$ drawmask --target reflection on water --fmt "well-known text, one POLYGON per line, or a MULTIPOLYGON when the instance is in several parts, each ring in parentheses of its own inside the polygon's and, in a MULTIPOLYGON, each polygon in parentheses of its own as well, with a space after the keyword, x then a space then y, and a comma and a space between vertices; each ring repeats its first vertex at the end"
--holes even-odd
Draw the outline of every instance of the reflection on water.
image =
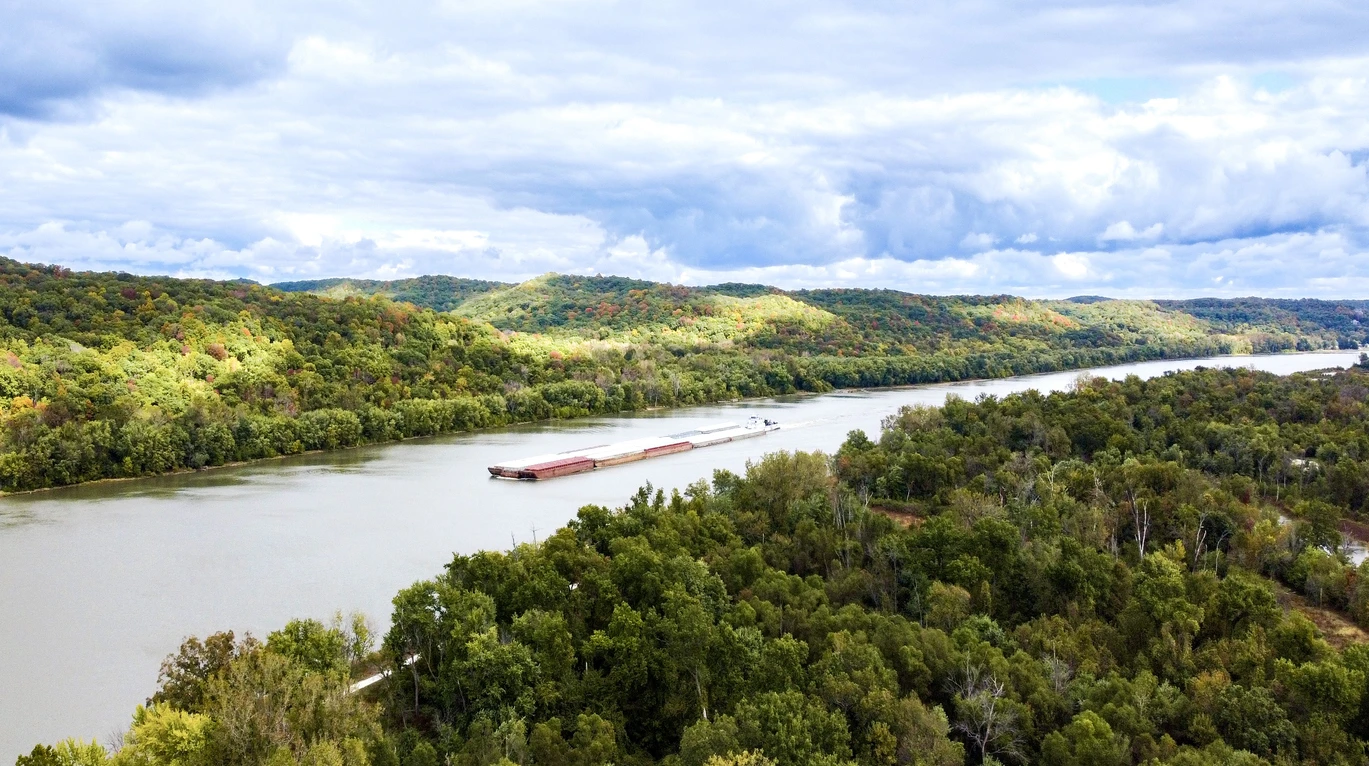
POLYGON ((1358 566, 1364 562, 1369 556, 1369 552, 1363 543, 1346 537, 1340 549, 1354 566, 1358 566))
MULTIPOLYGON (((125 726, 133 707, 153 690, 160 660, 186 636, 228 629, 262 634, 297 616, 325 617, 337 609, 362 609, 383 629, 396 590, 437 572, 451 555, 527 541, 562 526, 585 503, 618 504, 646 481, 669 489, 709 476, 716 467, 742 471, 747 460, 776 449, 833 451, 853 428, 876 434, 881 419, 906 404, 939 404, 948 396, 1004 395, 1032 388, 1047 391, 1068 389, 1081 373, 1074 371, 1019 378, 766 400, 518 427, 290 458, 127 482, 112 482, 0 499, 0 696, 0 764, 38 742, 74 735, 102 737, 125 726), (711 421, 744 420, 753 415, 781 421, 785 429, 767 436, 537 483, 491 479, 484 467, 499 460, 686 430, 711 421)), ((1352 364, 1359 352, 1139 363, 1094 371, 1110 377, 1151 376, 1204 364, 1256 367, 1279 373, 1352 364)))
POLYGON ((382 450, 390 445, 375 445, 326 453, 314 453, 254 463, 129 480, 111 480, 43 491, 5 496, 0 502, 0 521, 35 505, 48 506, 55 502, 66 504, 184 495, 200 489, 287 482, 298 476, 309 474, 340 474, 356 471, 367 463, 380 458, 382 450))
MULTIPOLYGON (((1352 565, 1358 566, 1369 558, 1369 552, 1364 543, 1342 533, 1340 545, 1337 552, 1344 555, 1352 565)), ((1284 525, 1292 524, 1293 520, 1281 513, 1278 517, 1279 524, 1284 525)))

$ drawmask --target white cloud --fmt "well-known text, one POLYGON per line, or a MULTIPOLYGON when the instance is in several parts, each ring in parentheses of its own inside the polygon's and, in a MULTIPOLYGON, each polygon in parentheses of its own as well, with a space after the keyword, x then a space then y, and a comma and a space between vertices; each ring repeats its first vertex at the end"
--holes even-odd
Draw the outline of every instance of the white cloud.
POLYGON ((961 248, 966 249, 982 249, 990 247, 994 244, 997 238, 991 234, 987 233, 978 233, 972 232, 967 234, 959 243, 961 248))
POLYGON ((282 213, 277 216, 283 226, 300 244, 310 247, 317 247, 322 244, 325 237, 330 238, 336 235, 338 227, 338 218, 332 215, 322 214, 294 213, 282 213))
POLYGON ((209 239, 186 239, 133 222, 117 228, 121 235, 52 222, 19 234, 0 235, 0 255, 31 261, 55 261, 83 269, 125 269, 178 276, 251 277, 266 282, 346 274, 360 277, 393 278, 437 272, 517 281, 547 272, 627 275, 667 282, 699 285, 735 281, 771 284, 786 288, 873 286, 928 293, 1011 293, 1037 297, 1065 297, 1089 292, 1121 297, 1182 297, 1199 295, 1359 297, 1369 288, 1369 259, 1341 234, 1332 232, 1281 234, 1208 243, 1115 250, 1071 251, 1049 254, 1012 248, 946 258, 902 260, 884 256, 852 256, 824 263, 701 267, 680 262, 668 250, 654 249, 641 235, 612 240, 587 227, 580 248, 570 254, 528 247, 501 234, 486 240, 467 231, 413 233, 383 241, 364 238, 351 242, 325 238, 319 247, 267 237, 237 248, 209 239))
MULTIPOLYGON (((489 245, 489 233, 480 231, 461 230, 401 229, 381 238, 380 243, 390 248, 441 251, 457 253, 482 249, 489 245)), ((359 233, 352 241, 358 241, 362 238, 359 233)))
POLYGON ((1087 256, 1077 253, 1060 253, 1051 257, 1051 261, 1058 272, 1067 278, 1073 280, 1080 280, 1088 276, 1090 269, 1090 264, 1087 256))
POLYGON ((1098 238, 1100 242, 1117 241, 1131 241, 1141 239, 1152 240, 1158 237, 1164 230, 1164 224, 1156 223, 1138 232, 1129 221, 1124 220, 1110 224, 1107 228, 1098 238))
MULTIPOLYGON (((1336 292, 1356 285, 1369 229, 1369 61, 1359 51, 1365 20, 1343 8, 1279 2, 1247 7, 1201 2, 1182 7, 996 5, 989 15, 949 5, 884 9, 798 5, 782 19, 750 7, 701 4, 657 9, 648 20, 596 2, 377 7, 233 6, 219 46, 173 47, 166 39, 198 40, 207 26, 183 12, 157 14, 155 2, 117 25, 74 4, 53 6, 105 61, 130 61, 119 76, 82 73, 65 89, 26 79, 0 95, 0 113, 33 114, 74 109, 75 118, 0 120, 0 251, 24 258, 93 267, 271 278, 436 272, 513 279, 549 270, 611 273, 699 281, 747 274, 789 284, 837 283, 955 291, 1174 293, 1209 290, 1336 292), (1159 98, 1117 101, 1129 78, 1158 82, 1159 98), (119 43, 147 39, 158 55, 139 65, 119 43), (180 85, 147 79, 174 52, 180 85), (1277 90, 1256 83, 1273 68, 1288 74, 1277 90)), ((58 61, 61 45, 34 38, 29 61, 58 61)))

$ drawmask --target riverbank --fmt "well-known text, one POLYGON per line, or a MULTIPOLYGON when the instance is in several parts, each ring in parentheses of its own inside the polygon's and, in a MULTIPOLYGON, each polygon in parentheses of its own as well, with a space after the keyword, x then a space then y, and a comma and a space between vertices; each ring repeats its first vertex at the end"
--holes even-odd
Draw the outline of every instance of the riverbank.
POLYGON ((1220 362, 1224 360, 1285 357, 1342 356, 1348 352, 1324 349, 1312 351, 1265 354, 1238 354, 1198 357, 1169 357, 1097 367, 1074 367, 1015 376, 1008 375, 990 378, 964 378, 905 385, 834 388, 822 391, 797 391, 785 394, 730 398, 670 407, 648 407, 632 410, 621 410, 615 413, 589 413, 569 418, 556 417, 504 423, 483 428, 461 429, 372 441, 325 449, 310 449, 245 460, 238 460, 192 468, 177 468, 166 471, 130 476, 105 477, 91 480, 22 490, 0 491, 0 497, 19 496, 65 489, 73 487, 123 483, 153 478, 237 468, 295 457, 341 452, 363 448, 381 446, 457 434, 472 434, 546 423, 571 422, 579 420, 647 413, 680 411, 695 407, 765 401, 779 396, 798 397, 876 391, 902 391, 937 386, 1037 377, 1090 370, 1105 370, 1139 364, 1176 363, 1199 361, 1220 362))

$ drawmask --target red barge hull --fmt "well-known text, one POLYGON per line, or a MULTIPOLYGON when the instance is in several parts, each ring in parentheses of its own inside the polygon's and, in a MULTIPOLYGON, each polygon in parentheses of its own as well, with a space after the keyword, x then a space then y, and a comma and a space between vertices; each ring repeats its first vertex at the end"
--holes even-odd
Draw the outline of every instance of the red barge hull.
POLYGON ((518 478, 529 479, 545 479, 569 475, 594 469, 595 465, 593 460, 583 457, 573 457, 524 467, 518 471, 518 478))

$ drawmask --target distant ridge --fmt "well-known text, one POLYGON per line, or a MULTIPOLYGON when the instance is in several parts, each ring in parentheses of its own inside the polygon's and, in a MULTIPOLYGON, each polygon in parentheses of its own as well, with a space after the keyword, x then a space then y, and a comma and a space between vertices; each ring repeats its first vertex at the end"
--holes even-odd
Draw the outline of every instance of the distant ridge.
POLYGON ((1244 337, 1255 351, 1327 347, 1354 348, 1369 340, 1369 326, 1364 325, 1369 300, 1270 299, 1253 297, 1228 299, 1132 300, 1085 294, 1060 300, 1030 300, 1008 295, 925 296, 882 288, 831 288, 788 291, 759 283, 726 283, 704 286, 675 285, 619 276, 587 276, 549 273, 518 284, 437 275, 391 280, 337 278, 286 282, 270 285, 279 290, 337 298, 375 295, 487 322, 500 329, 527 332, 672 325, 678 317, 715 313, 720 300, 786 299, 790 315, 806 304, 847 327, 831 344, 852 343, 855 353, 869 353, 872 342, 884 351, 897 346, 926 348, 920 340, 909 346, 908 337, 965 333, 959 323, 966 320, 992 335, 992 324, 1017 327, 1012 334, 1037 333, 1045 323, 1069 334, 1069 344, 1093 347, 1155 341, 1155 333, 1227 335, 1244 337))
POLYGON ((506 283, 441 275, 426 275, 418 277, 387 281, 366 279, 336 278, 282 282, 269 286, 287 292, 309 293, 333 298, 342 298, 351 295, 367 296, 378 295, 442 311, 452 310, 473 296, 512 285, 506 283))
POLYGON ((1087 295, 1082 296, 1076 296, 1065 299, 1067 302, 1087 305, 1097 303, 1109 301, 1114 299, 1105 296, 1087 295))

